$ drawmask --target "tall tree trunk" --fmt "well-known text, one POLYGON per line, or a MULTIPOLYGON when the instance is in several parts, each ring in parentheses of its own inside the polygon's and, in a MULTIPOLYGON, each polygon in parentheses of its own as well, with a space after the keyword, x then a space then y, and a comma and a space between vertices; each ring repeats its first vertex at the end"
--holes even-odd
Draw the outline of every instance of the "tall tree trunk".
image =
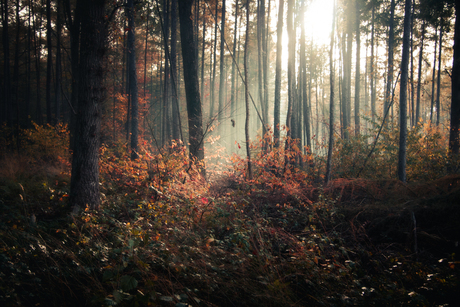
POLYGON ((74 207, 74 211, 78 211, 81 207, 88 206, 92 209, 98 209, 100 203, 99 182, 99 163, 100 131, 102 116, 102 106, 105 96, 105 90, 103 85, 104 67, 104 59, 106 51, 107 25, 105 6, 105 0, 79 0, 82 4, 81 27, 82 34, 80 50, 80 66, 81 70, 79 84, 79 106, 76 123, 75 145, 72 163, 70 202, 74 207))
POLYGON ((280 93, 281 89, 281 67, 282 45, 283 22, 284 8, 284 0, 279 0, 278 20, 277 27, 277 41, 276 54, 275 81, 274 104, 274 146, 279 148, 280 140, 280 111, 281 97, 280 93))
POLYGON ((330 48, 329 55, 330 65, 329 63, 330 69, 330 104, 329 127, 329 139, 327 159, 326 166, 325 183, 327 184, 331 179, 332 159, 332 155, 334 139, 334 133, 333 129, 334 123, 334 69, 333 60, 334 42, 335 30, 336 8, 336 1, 334 0, 333 17, 332 26, 330 48))
MULTIPOLYGON (((193 0, 179 0, 180 31, 182 52, 184 81, 186 94, 188 118, 189 134, 189 144, 190 159, 202 162, 204 159, 203 138, 204 138, 202 126, 202 111, 199 88, 197 64, 198 59, 197 59, 195 50, 196 46, 193 33, 193 25, 191 11, 193 0)), ((203 167, 203 175, 205 175, 204 171, 203 167)))
MULTIPOLYGON (((172 95, 172 130, 172 137, 175 141, 181 139, 180 126, 180 115, 178 93, 179 84, 177 76, 177 55, 176 57, 177 50, 176 46, 177 46, 177 0, 172 0, 171 5, 171 52, 170 56, 171 62, 171 71, 172 95)), ((198 54, 196 56, 198 59, 198 54)))
POLYGON ((127 4, 128 24, 128 40, 127 44, 128 50, 129 81, 129 95, 131 103, 131 122, 132 126, 131 131, 131 159, 134 160, 139 158, 138 151, 138 94, 137 80, 136 65, 135 35, 134 7, 134 0, 128 0, 127 4))
MULTIPOLYGON (((295 35, 294 20, 295 0, 288 0, 287 19, 287 31, 289 40, 288 47, 288 107, 286 120, 287 138, 291 137, 292 133, 292 110, 294 103, 296 89, 295 80, 295 53, 296 55, 295 44, 296 39, 295 35)), ((287 142, 287 147, 289 144, 287 142)))
POLYGON ((64 0, 64 10, 70 34, 70 46, 71 68, 72 75, 71 78, 71 92, 70 105, 71 109, 70 122, 70 150, 73 151, 75 143, 74 136, 76 121, 76 113, 78 109, 79 69, 80 36, 81 22, 82 1, 77 1, 73 19, 71 12, 70 0, 64 0))
POLYGON ((248 52, 249 32, 250 34, 249 27, 249 0, 246 0, 246 33, 244 49, 244 70, 245 102, 246 109, 245 132, 247 161, 248 172, 247 175, 248 180, 252 180, 252 168, 250 147, 249 130, 249 120, 250 116, 249 111, 249 93, 248 82, 249 84, 248 77, 248 52))
POLYGON ((168 143, 170 139, 171 135, 170 125, 171 115, 170 117, 171 112, 170 108, 171 104, 170 101, 171 95, 170 91, 171 87, 170 66, 170 55, 169 51, 170 37, 170 0, 163 0, 164 19, 164 48, 165 52, 164 65, 164 72, 163 109, 162 146, 168 143))
POLYGON ((437 41, 438 43, 437 34, 437 28, 436 26, 435 33, 435 38, 434 36, 435 43, 433 57, 434 55, 432 74, 432 84, 431 97, 430 116, 430 121, 432 124, 433 120, 434 106, 435 86, 436 67, 437 53, 437 41))
POLYGON ((52 124, 51 101, 51 93, 52 71, 52 29, 51 22, 52 24, 51 17, 51 0, 46 0, 46 9, 47 23, 46 27, 47 37, 47 63, 46 86, 46 105, 47 123, 52 124))
POLYGON ((37 16, 34 12, 34 6, 32 6, 32 11, 33 21, 34 33, 39 32, 39 37, 34 36, 34 52, 36 72, 36 112, 35 110, 36 115, 35 119, 39 125, 43 125, 43 116, 41 106, 41 64, 40 66, 41 60, 41 45, 42 31, 38 31, 39 28, 41 28, 42 20, 42 14, 39 14, 40 18, 38 23, 36 20, 37 16))
POLYGON ((420 112, 421 104, 420 106, 421 100, 421 79, 422 75, 423 55, 424 40, 425 34, 425 23, 424 21, 422 25, 421 36, 421 40, 419 53, 418 70, 417 92, 416 104, 415 109, 416 107, 415 118, 415 125, 418 125, 420 120, 420 112))
POLYGON ((441 63, 442 49, 443 29, 443 19, 441 18, 440 32, 439 37, 439 47, 438 62, 437 83, 436 107, 436 112, 437 116, 436 119, 436 126, 439 126, 440 120, 441 109, 440 105, 441 75, 441 63))
MULTIPOLYGON (((305 129, 305 142, 308 147, 311 148, 311 137, 309 103, 307 95, 307 83, 306 50, 306 44, 304 19, 302 17, 301 22, 300 50, 299 69, 299 114, 303 107, 303 126, 305 129)), ((306 10, 306 3, 302 2, 301 14, 304 15, 306 10)), ((298 129, 298 137, 301 138, 302 136, 302 128, 298 129)), ((310 80, 309 84, 311 85, 311 76, 312 72, 310 72, 310 80)), ((310 59, 313 57, 311 53, 310 59)), ((311 96, 311 90, 310 92, 310 98, 311 96)))
POLYGON ((460 144, 459 129, 460 131, 460 0, 455 0, 455 24, 454 43, 453 47, 454 51, 453 59, 452 80, 452 100, 451 104, 449 146, 449 151, 452 156, 458 156, 459 152, 460 144))
POLYGON ((206 9, 206 3, 204 3, 203 13, 202 24, 202 39, 201 66, 201 91, 200 89, 201 95, 201 101, 203 105, 205 103, 204 86, 205 82, 204 77, 205 57, 206 37, 206 18, 204 18, 204 16, 206 9))
MULTIPOLYGON (((263 66, 262 45, 262 29, 265 28, 265 24, 262 21, 262 15, 265 16, 265 11, 262 11, 262 2, 265 0, 257 0, 257 70, 258 90, 259 104, 263 115, 264 113, 264 98, 263 93, 264 95, 263 88, 263 66)), ((265 123, 265 118, 264 121, 265 123)))
POLYGON ((410 93, 411 91, 410 106, 410 126, 413 127, 416 125, 415 118, 415 98, 414 77, 414 59, 413 52, 414 48, 413 44, 414 38, 413 40, 414 30, 414 20, 415 4, 415 0, 412 0, 412 6, 411 21, 410 48, 410 84, 411 88, 410 93))
MULTIPOLYGON (((235 128, 236 110, 236 84, 237 78, 236 67, 236 63, 235 59, 236 55, 238 27, 239 2, 240 1, 236 0, 235 3, 234 27, 233 48, 232 56, 235 58, 232 62, 231 89, 231 110, 232 124, 235 128)), ((232 129, 232 141, 235 139, 236 135, 236 129, 232 129)), ((232 142, 231 144, 232 148, 235 144, 232 142)))
POLYGON ((222 135, 224 130, 223 129, 224 104, 225 82, 225 73, 226 75, 225 68, 225 22, 226 4, 226 0, 222 0, 222 6, 221 10, 222 14, 221 16, 220 47, 220 69, 219 92, 219 98, 218 115, 219 127, 220 135, 222 135))
POLYGON ((394 63, 394 24, 394 22, 395 0, 391 0, 390 11, 389 29, 388 38, 388 67, 386 84, 386 88, 383 113, 384 115, 389 106, 392 96, 393 77, 394 63))
POLYGON ((216 4, 215 11, 215 21, 214 38, 214 42, 213 57, 212 62, 213 66, 212 70, 211 91, 210 108, 210 112, 209 116, 210 120, 215 117, 214 113, 215 99, 215 86, 216 72, 217 54, 216 49, 217 51, 217 43, 218 21, 218 3, 216 0, 215 6, 216 4))
POLYGON ((61 82, 62 78, 61 57, 61 24, 62 26, 61 19, 61 1, 57 1, 57 8, 56 31, 56 59, 55 57, 56 64, 55 69, 56 73, 55 78, 55 111, 54 124, 56 125, 60 122, 61 114, 61 82))
POLYGON ((402 182, 406 182, 406 154, 407 132, 407 94, 408 72, 409 56, 410 34, 411 5, 411 0, 405 0, 404 30, 403 37, 403 46, 401 66, 400 98, 400 138, 399 143, 398 166, 398 177, 402 182))
POLYGON ((344 118, 346 117, 346 122, 344 122, 345 139, 348 139, 351 122, 351 104, 352 106, 351 97, 351 83, 352 61, 353 32, 353 19, 355 10, 353 4, 354 0, 347 0, 349 1, 347 9, 348 11, 347 22, 347 26, 346 59, 344 59, 346 66, 346 70, 343 72, 346 77, 346 87, 343 88, 346 92, 346 99, 344 102, 345 107, 344 118))
POLYGON ((9 20, 8 4, 8 0, 2 0, 2 29, 3 51, 3 58, 4 62, 3 69, 4 74, 3 75, 4 79, 3 90, 3 100, 4 106, 2 112, 4 109, 3 115, 2 122, 7 122, 8 127, 12 127, 12 114, 13 110, 11 92, 11 86, 10 63, 10 53, 9 38, 8 34, 9 30, 9 25, 8 18, 9 20))
POLYGON ((360 113, 359 115, 360 109, 360 81, 361 77, 360 72, 360 61, 361 63, 360 55, 360 51, 361 47, 360 42, 360 13, 361 15, 360 6, 360 0, 355 0, 356 10, 356 16, 355 20, 356 24, 356 67, 355 88, 354 114, 355 126, 355 134, 357 137, 360 133, 360 113))
POLYGON ((20 34, 21 30, 20 25, 20 13, 19 15, 20 8, 20 4, 19 0, 16 0, 16 7, 15 11, 16 19, 16 36, 14 57, 13 80, 14 87, 12 93, 14 94, 15 116, 16 114, 15 127, 15 134, 17 145, 19 151, 19 121, 20 117, 19 106, 20 101, 19 84, 19 66, 20 54, 19 50, 20 40, 20 34))
POLYGON ((372 1, 372 8, 371 35, 371 45, 370 66, 370 80, 371 102, 371 114, 372 122, 374 122, 374 120, 376 113, 376 92, 374 84, 375 77, 374 66, 375 65, 374 60, 374 51, 375 29, 375 3, 376 2, 372 1))

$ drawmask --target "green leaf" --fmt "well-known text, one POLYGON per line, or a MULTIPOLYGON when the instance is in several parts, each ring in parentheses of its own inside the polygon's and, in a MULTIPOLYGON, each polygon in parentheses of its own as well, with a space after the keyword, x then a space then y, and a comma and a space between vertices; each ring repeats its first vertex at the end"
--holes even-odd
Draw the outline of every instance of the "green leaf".
POLYGON ((138 283, 138 282, 134 277, 127 275, 123 275, 120 279, 120 285, 123 291, 129 291, 137 287, 138 283))

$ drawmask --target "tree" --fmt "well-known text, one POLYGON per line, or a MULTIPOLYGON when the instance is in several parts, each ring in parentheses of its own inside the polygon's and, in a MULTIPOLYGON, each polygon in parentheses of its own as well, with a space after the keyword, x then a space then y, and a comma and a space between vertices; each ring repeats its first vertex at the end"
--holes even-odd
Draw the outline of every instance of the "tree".
POLYGON ((458 156, 460 147, 459 128, 460 130, 460 0, 455 0, 455 22, 454 43, 453 47, 454 51, 453 59, 452 78, 452 98, 451 105, 450 124, 449 147, 449 151, 452 156, 458 156))
POLYGON ((128 26, 128 39, 127 43, 128 47, 128 68, 129 82, 128 80, 129 88, 129 94, 131 106, 131 125, 132 123, 131 132, 131 159, 134 160, 139 157, 138 152, 138 124, 139 120, 138 101, 137 71, 136 64, 135 36, 134 8, 134 0, 128 0, 127 4, 128 26))
POLYGON ((246 0, 246 33, 244 49, 244 75, 245 97, 246 114, 245 129, 246 150, 247 156, 247 164, 248 170, 247 177, 250 181, 252 178, 252 173, 251 154, 250 149, 249 128, 249 120, 250 116, 249 111, 249 95, 248 82, 249 84, 248 77, 248 52, 249 32, 250 34, 249 27, 249 17, 250 13, 249 8, 249 4, 250 0, 246 0))
POLYGON ((219 90, 219 94, 218 117, 220 126, 218 130, 222 132, 224 105, 224 96, 225 90, 224 92, 225 82, 225 19, 226 5, 225 0, 223 0, 222 5, 221 26, 220 39, 220 69, 219 90))
POLYGON ((356 52, 356 66, 355 89, 354 110, 355 130, 355 134, 357 137, 360 133, 360 119, 359 115, 360 105, 360 63, 360 52, 361 48, 360 41, 360 19, 361 11, 360 9, 361 5, 360 0, 355 0, 356 10, 356 47, 357 45, 356 52))
POLYGON ((74 208, 74 212, 87 205, 92 209, 98 209, 100 203, 99 182, 99 160, 100 132, 102 116, 102 105, 105 95, 105 89, 103 85, 104 71, 104 59, 106 51, 107 31, 107 24, 105 6, 105 0, 78 0, 81 4, 81 35, 80 55, 79 106, 76 118, 75 145, 72 162, 70 201, 74 208))
POLYGON ((203 142, 202 115, 202 111, 199 87, 196 51, 196 45, 194 41, 192 15, 191 9, 192 9, 193 0, 180 0, 179 5, 180 33, 181 38, 184 76, 184 79, 188 114, 189 136, 189 145, 190 159, 193 160, 203 161, 204 157, 203 142))
POLYGON ((405 0, 404 30, 403 35, 403 46, 401 66, 400 100, 400 113, 399 117, 400 125, 400 138, 399 143, 398 166, 398 177, 402 182, 406 182, 406 159, 407 127, 407 94, 408 72, 409 57, 410 35, 411 4, 411 0, 405 0))
POLYGON ((328 153, 327 157, 326 168, 325 182, 326 184, 331 180, 332 156, 334 137, 333 124, 334 126, 334 67, 333 63, 334 41, 335 30, 336 8, 336 1, 334 0, 333 17, 331 36, 330 49, 329 53, 330 65, 330 101, 329 136, 328 153))
POLYGON ((388 35, 388 67, 386 84, 386 88, 384 104, 384 113, 388 109, 392 96, 393 77, 394 61, 394 18, 395 4, 395 0, 391 0, 390 9, 390 15, 388 35))
POLYGON ((280 96, 281 88, 281 67, 282 45, 283 22, 284 8, 284 0, 280 0, 279 3, 277 31, 276 60, 275 77, 274 107, 274 143, 275 147, 279 147, 280 131, 280 114, 281 94, 280 96))

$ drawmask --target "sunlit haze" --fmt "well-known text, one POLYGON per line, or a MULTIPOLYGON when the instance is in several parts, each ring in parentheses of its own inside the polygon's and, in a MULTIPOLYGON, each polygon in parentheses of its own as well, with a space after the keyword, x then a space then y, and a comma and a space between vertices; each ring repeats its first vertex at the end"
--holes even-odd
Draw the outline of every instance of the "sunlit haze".
POLYGON ((313 37, 315 43, 319 45, 328 44, 330 41, 330 36, 332 24, 333 0, 314 0, 308 5, 305 17, 306 31, 307 37, 313 37))

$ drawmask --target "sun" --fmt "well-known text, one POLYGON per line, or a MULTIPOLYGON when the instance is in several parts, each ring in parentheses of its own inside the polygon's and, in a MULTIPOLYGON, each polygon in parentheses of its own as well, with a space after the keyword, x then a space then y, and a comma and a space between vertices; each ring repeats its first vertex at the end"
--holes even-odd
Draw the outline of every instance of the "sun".
POLYGON ((306 12, 304 17, 305 19, 305 28, 307 37, 313 38, 314 42, 318 45, 325 45, 330 43, 330 35, 332 28, 333 2, 335 0, 313 0, 308 4, 306 12))

